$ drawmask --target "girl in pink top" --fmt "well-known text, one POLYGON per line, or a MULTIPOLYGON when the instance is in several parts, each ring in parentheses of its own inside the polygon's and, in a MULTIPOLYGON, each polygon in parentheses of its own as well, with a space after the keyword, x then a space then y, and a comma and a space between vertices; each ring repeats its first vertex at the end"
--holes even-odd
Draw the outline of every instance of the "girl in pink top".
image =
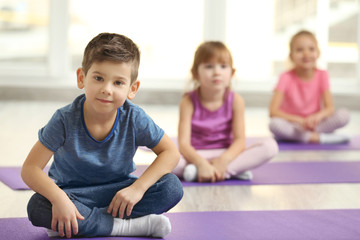
POLYGON ((273 95, 269 109, 271 118, 270 123, 270 130, 278 140, 285 140, 314 143, 339 143, 349 141, 347 136, 332 134, 335 130, 346 125, 350 118, 349 112, 345 109, 340 109, 334 112, 333 100, 330 92, 328 72, 316 68, 316 62, 320 53, 316 38, 311 32, 305 31, 300 31, 291 38, 290 45, 290 52, 289 56, 294 66, 292 70, 286 72, 281 75, 273 95))
POLYGON ((245 143, 245 133, 244 112, 245 104, 243 98, 238 94, 230 90, 231 80, 235 72, 231 54, 227 47, 222 42, 206 42, 198 46, 191 71, 194 85, 194 90, 184 95, 180 104, 180 116, 178 132, 179 149, 182 156, 178 165, 173 172, 178 176, 186 181, 215 182, 230 178, 251 179, 251 172, 248 171, 270 160, 278 151, 277 143, 271 138, 247 147, 245 143))

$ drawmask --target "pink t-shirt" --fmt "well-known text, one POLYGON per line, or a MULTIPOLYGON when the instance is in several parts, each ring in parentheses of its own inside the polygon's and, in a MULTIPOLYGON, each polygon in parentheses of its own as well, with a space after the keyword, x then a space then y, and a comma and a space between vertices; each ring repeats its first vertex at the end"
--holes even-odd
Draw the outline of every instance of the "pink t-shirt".
POLYGON ((295 73, 295 71, 293 70, 283 73, 280 77, 275 90, 282 92, 284 96, 280 109, 287 113, 305 117, 315 113, 321 110, 322 106, 322 96, 325 91, 329 89, 329 80, 328 73, 323 70, 316 69, 312 80, 308 81, 301 80, 295 73))
POLYGON ((188 93, 191 99, 193 104, 194 110, 191 123, 191 142, 192 146, 196 149, 212 149, 227 148, 232 142, 233 137, 232 134, 232 122, 233 110, 232 112, 234 93, 230 91, 225 95, 224 104, 218 109, 214 111, 211 111, 207 109, 201 104, 197 90, 188 93))

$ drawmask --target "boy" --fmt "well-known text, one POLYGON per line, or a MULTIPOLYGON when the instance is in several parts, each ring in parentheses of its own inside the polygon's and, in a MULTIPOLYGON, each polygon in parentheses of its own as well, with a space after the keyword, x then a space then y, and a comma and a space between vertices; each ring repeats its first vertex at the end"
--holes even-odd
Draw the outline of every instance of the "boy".
POLYGON ((79 96, 69 105, 57 110, 47 125, 39 130, 39 139, 30 152, 22 167, 22 177, 25 183, 36 192, 28 202, 28 216, 33 225, 47 228, 57 232, 62 237, 76 235, 91 237, 96 236, 141 236, 164 237, 171 231, 171 225, 168 218, 161 214, 169 210, 181 200, 183 193, 181 184, 178 178, 170 173, 179 161, 179 154, 176 147, 162 129, 158 127, 142 109, 129 101, 135 97, 140 84, 137 79, 140 56, 138 48, 130 39, 122 35, 107 33, 101 33, 89 42, 85 50, 82 65, 77 71, 77 84, 80 89, 84 89, 85 94, 79 96), (130 174, 135 170, 133 158, 138 146, 148 146, 157 156, 155 160, 138 179, 130 174), (54 160, 47 176, 42 170, 54 154, 54 160))

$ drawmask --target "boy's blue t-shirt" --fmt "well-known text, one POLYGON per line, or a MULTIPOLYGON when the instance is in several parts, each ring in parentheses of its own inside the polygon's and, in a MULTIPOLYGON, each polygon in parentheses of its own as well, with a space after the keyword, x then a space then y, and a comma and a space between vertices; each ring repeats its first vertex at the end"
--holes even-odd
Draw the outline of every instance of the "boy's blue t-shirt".
POLYGON ((160 141, 164 134, 164 131, 154 123, 152 119, 139 107, 128 100, 118 110, 117 117, 112 130, 108 136, 102 141, 95 140, 88 132, 83 117, 83 104, 85 100, 85 95, 80 95, 70 104, 56 111, 51 119, 46 126, 39 130, 38 134, 40 142, 49 149, 54 152, 54 160, 49 171, 49 175, 55 182, 59 186, 63 188, 70 187, 77 187, 93 185, 99 185, 108 183, 121 181, 128 177, 135 169, 133 158, 138 146, 145 146, 149 148, 155 147, 160 141))

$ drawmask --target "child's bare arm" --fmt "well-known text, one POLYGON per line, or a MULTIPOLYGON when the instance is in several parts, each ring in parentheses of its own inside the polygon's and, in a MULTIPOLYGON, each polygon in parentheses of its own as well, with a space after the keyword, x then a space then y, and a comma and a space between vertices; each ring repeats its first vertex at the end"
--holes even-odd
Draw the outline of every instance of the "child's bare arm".
POLYGON ((332 114, 333 114, 334 110, 333 100, 332 95, 329 90, 328 90, 324 92, 322 96, 323 108, 318 112, 307 117, 306 117, 305 121, 307 128, 314 130, 318 124, 324 119, 332 114))
POLYGON ((132 185, 117 192, 113 199, 108 208, 108 213, 111 213, 115 218, 119 213, 119 217, 122 218, 126 215, 129 216, 131 213, 133 208, 142 198, 145 192, 154 184, 164 175, 171 172, 175 167, 179 161, 180 155, 175 145, 171 139, 165 134, 162 138, 160 142, 152 150, 157 156, 154 161, 146 170, 132 185))
POLYGON ((44 168, 49 161, 53 154, 53 152, 48 149, 39 141, 32 148, 23 165, 21 175, 24 181, 29 187, 49 200, 52 204, 53 217, 51 225, 53 230, 57 232, 57 225, 60 236, 64 236, 71 237, 71 228, 74 234, 78 234, 78 228, 77 219, 83 219, 83 217, 77 210, 75 206, 67 196, 43 171, 44 168))
POLYGON ((215 182, 216 179, 215 174, 215 170, 213 166, 205 159, 197 153, 195 148, 191 144, 191 122, 192 116, 194 111, 192 102, 189 96, 187 95, 183 97, 183 98, 180 104, 180 116, 178 130, 178 138, 179 148, 180 152, 186 160, 190 163, 192 163, 197 166, 198 172, 198 182, 215 182))
POLYGON ((217 181, 222 181, 225 179, 225 175, 227 168, 228 164, 236 158, 245 148, 245 144, 246 140, 245 135, 245 119, 244 115, 245 109, 245 103, 242 97, 238 94, 234 94, 234 100, 232 108, 233 114, 232 124, 233 142, 223 154, 217 158, 213 159, 212 163, 217 170, 219 174, 217 177, 217 181))
POLYGON ((320 119, 321 120, 322 120, 327 117, 334 113, 334 108, 333 99, 332 95, 329 90, 328 90, 324 92, 322 96, 323 108, 317 113, 316 113, 320 119))

